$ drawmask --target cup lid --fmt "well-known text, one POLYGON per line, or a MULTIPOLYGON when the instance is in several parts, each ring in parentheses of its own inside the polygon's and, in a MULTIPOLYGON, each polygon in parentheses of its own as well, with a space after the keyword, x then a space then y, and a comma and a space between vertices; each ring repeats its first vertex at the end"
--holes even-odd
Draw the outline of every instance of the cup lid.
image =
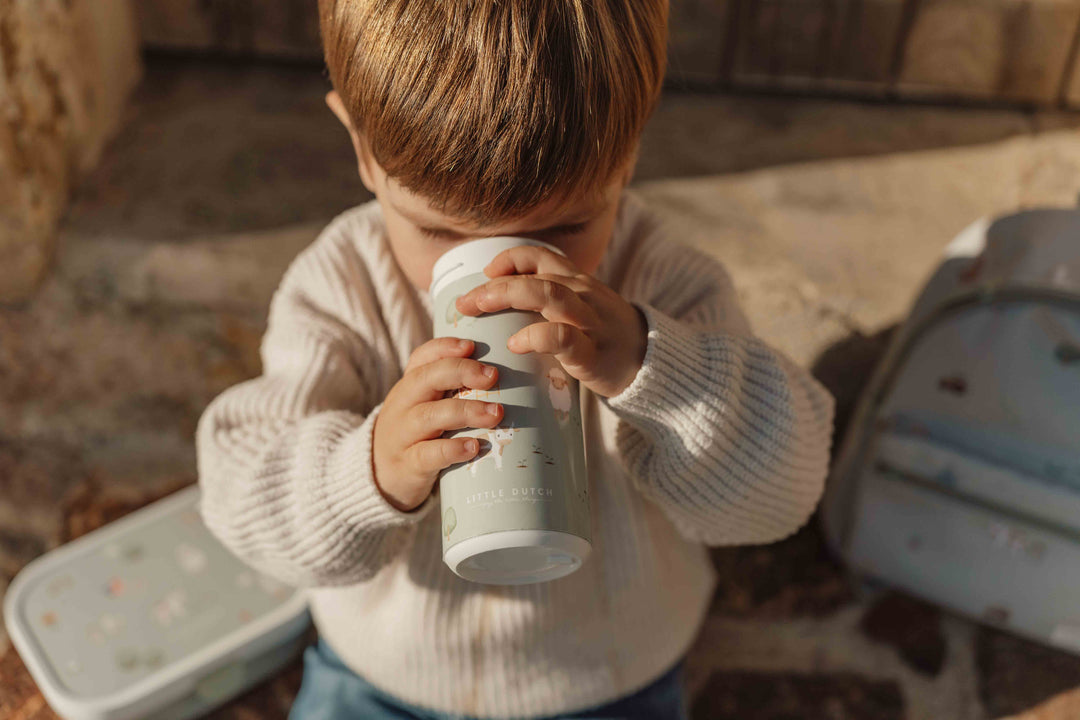
POLYGON ((521 246, 532 246, 543 247, 565 257, 565 252, 548 243, 530 238, 511 236, 496 236, 465 242, 455 246, 438 258, 432 270, 432 280, 429 286, 429 293, 432 298, 451 281, 472 272, 480 272, 493 258, 506 249, 521 246))

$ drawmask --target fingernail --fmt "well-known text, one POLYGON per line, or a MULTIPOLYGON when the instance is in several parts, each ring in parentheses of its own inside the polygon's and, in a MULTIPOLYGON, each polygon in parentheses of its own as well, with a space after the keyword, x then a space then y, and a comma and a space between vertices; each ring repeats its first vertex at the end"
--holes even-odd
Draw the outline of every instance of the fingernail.
POLYGON ((493 416, 497 416, 500 411, 500 406, 497 404, 488 404, 487 408, 487 413, 493 416))
POLYGON ((463 350, 467 348, 469 344, 469 342, 471 341, 462 339, 458 341, 458 347, 463 350))
POLYGON ((484 366, 483 370, 483 374, 490 379, 495 377, 496 372, 496 368, 492 366, 484 366))
POLYGON ((465 442, 465 447, 466 451, 470 453, 474 453, 478 451, 478 442, 474 439, 470 439, 465 442))
POLYGON ((520 340, 516 335, 510 337, 507 342, 507 347, 512 350, 520 344, 520 340))

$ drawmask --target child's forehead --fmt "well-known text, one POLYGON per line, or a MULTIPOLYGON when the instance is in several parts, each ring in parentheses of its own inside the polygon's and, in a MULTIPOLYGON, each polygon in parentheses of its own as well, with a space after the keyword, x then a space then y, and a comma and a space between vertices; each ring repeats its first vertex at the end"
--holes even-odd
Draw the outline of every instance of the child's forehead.
POLYGON ((584 222, 601 213, 617 198, 621 185, 612 183, 593 192, 579 193, 567 198, 557 198, 550 200, 519 216, 481 224, 441 211, 425 198, 403 187, 392 179, 387 179, 387 198, 397 212, 417 226, 474 235, 519 234, 529 232, 537 232, 564 225, 571 225, 584 222))

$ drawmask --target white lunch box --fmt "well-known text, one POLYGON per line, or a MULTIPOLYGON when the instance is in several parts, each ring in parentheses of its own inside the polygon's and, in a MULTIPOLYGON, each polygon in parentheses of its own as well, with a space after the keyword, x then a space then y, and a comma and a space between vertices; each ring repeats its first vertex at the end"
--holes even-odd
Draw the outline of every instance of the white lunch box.
POLYGON ((4 621, 14 644, 50 706, 61 716, 74 720, 183 719, 202 715, 281 669, 303 649, 310 621, 304 594, 251 569, 226 550, 205 528, 198 510, 199 490, 194 485, 42 556, 20 572, 9 587, 4 604, 4 621))

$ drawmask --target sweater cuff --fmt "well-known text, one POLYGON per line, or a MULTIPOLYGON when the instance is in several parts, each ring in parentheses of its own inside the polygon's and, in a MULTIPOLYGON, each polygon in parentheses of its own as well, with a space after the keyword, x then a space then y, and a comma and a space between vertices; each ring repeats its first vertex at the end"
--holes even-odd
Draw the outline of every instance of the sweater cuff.
POLYGON ((642 365, 633 381, 619 394, 603 400, 617 415, 655 436, 672 425, 672 392, 679 387, 687 387, 697 392, 706 385, 703 377, 697 377, 709 363, 693 332, 681 323, 648 305, 638 304, 647 321, 647 346, 642 365))
POLYGON ((373 437, 375 422, 381 408, 381 404, 373 409, 354 433, 346 465, 354 470, 355 474, 350 481, 338 485, 338 497, 329 497, 329 501, 344 509, 348 517, 359 519, 368 527, 386 527, 403 526, 418 523, 429 513, 434 502, 434 493, 430 494, 420 505, 409 511, 402 511, 390 503, 376 484, 373 457, 373 437))

